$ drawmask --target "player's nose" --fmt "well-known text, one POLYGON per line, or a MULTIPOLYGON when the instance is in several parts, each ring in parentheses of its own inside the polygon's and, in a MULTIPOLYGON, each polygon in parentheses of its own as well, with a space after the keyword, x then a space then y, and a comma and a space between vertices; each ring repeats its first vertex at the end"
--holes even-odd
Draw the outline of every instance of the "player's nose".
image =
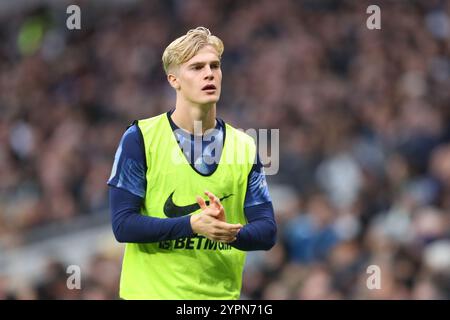
POLYGON ((209 67, 211 66, 206 66, 205 71, 205 77, 203 77, 207 80, 211 80, 214 79, 214 76, 211 68, 209 67))

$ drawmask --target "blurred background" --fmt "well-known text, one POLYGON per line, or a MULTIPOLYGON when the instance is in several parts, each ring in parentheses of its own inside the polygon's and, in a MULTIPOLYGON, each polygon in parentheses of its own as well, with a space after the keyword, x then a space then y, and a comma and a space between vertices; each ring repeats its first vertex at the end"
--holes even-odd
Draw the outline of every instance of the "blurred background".
POLYGON ((106 184, 120 138, 131 120, 157 115, 174 107, 175 98, 161 66, 161 55, 166 45, 192 27, 205 26, 224 41, 222 96, 217 115, 237 128, 280 129, 280 169, 277 175, 267 176, 279 229, 277 246, 267 252, 253 252, 248 255, 241 299, 450 299, 450 1, 359 1, 315 0, 207 1, 196 0, 146 1, 40 1, 0 0, 0 299, 117 299, 123 245, 115 242, 110 225, 106 184), (81 9, 81 30, 66 29, 66 7, 76 3, 81 9), (381 7, 381 30, 368 30, 366 8, 373 3, 381 7), (81 267, 81 290, 69 290, 66 285, 68 265, 81 267), (381 290, 369 290, 366 285, 369 265, 379 265, 381 272, 381 290))

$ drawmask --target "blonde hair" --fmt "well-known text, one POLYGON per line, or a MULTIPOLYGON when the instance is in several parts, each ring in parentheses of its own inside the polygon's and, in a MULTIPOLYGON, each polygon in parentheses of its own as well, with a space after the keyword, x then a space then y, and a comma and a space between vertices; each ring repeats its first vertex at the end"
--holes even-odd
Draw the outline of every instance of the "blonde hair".
POLYGON ((214 47, 218 53, 219 60, 224 50, 224 46, 222 40, 211 34, 210 30, 204 27, 197 27, 197 28, 189 30, 186 34, 178 38, 168 45, 162 56, 162 61, 164 69, 167 75, 171 66, 178 66, 192 58, 199 50, 208 45, 210 45, 214 47))

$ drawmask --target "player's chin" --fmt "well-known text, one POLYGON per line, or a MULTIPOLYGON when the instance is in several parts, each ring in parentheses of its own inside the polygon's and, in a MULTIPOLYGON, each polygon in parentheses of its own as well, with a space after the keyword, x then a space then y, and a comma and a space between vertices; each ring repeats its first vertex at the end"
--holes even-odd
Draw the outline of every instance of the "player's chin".
POLYGON ((215 95, 210 95, 206 97, 202 97, 201 101, 199 102, 202 104, 206 104, 217 103, 219 100, 220 96, 217 94, 213 94, 215 95))

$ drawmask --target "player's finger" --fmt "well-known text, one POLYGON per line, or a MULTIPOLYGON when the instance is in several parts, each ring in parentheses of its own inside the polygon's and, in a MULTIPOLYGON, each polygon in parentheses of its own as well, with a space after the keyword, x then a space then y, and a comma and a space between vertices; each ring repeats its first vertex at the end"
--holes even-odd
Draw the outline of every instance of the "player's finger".
POLYGON ((210 204, 216 204, 214 197, 214 195, 210 192, 206 190, 204 191, 205 195, 207 195, 210 201, 210 204))
POLYGON ((201 197, 200 196, 196 196, 196 198, 197 202, 202 210, 205 210, 207 208, 205 200, 201 197))
POLYGON ((239 231, 242 227, 242 225, 240 224, 230 224, 225 222, 219 221, 216 226, 221 229, 224 230, 232 231, 236 230, 239 231))
POLYGON ((223 214, 224 218, 225 217, 225 213, 224 208, 221 204, 219 209, 218 207, 219 213, 219 214, 223 214))
POLYGON ((215 209, 211 208, 207 208, 210 210, 206 210, 204 211, 205 213, 206 214, 210 216, 215 217, 215 218, 219 216, 220 212, 220 210, 215 209))
POLYGON ((230 242, 235 240, 237 235, 235 234, 215 234, 210 236, 216 241, 226 242, 230 242))
POLYGON ((210 234, 210 238, 215 241, 218 241, 226 243, 232 242, 236 240, 237 238, 235 234, 229 235, 231 234, 226 235, 222 234, 218 234, 216 233, 211 235, 210 234))
POLYGON ((216 233, 211 236, 217 241, 231 241, 231 240, 236 238, 236 234, 230 234, 216 233))
POLYGON ((223 205, 220 203, 220 199, 212 193, 208 191, 205 191, 205 194, 209 197, 211 205, 213 203, 215 204, 217 208, 219 208, 223 205))
POLYGON ((215 241, 228 244, 229 243, 233 242, 234 240, 235 242, 235 238, 217 238, 215 241))
POLYGON ((235 236, 239 233, 240 229, 227 229, 221 228, 216 226, 213 231, 215 235, 226 236, 235 236))
POLYGON ((239 232, 239 230, 228 230, 220 228, 218 228, 217 226, 211 229, 211 233, 213 236, 220 237, 235 237, 239 232))
POLYGON ((221 241, 225 243, 230 243, 235 241, 237 239, 234 235, 234 237, 229 237, 223 240, 221 241))

